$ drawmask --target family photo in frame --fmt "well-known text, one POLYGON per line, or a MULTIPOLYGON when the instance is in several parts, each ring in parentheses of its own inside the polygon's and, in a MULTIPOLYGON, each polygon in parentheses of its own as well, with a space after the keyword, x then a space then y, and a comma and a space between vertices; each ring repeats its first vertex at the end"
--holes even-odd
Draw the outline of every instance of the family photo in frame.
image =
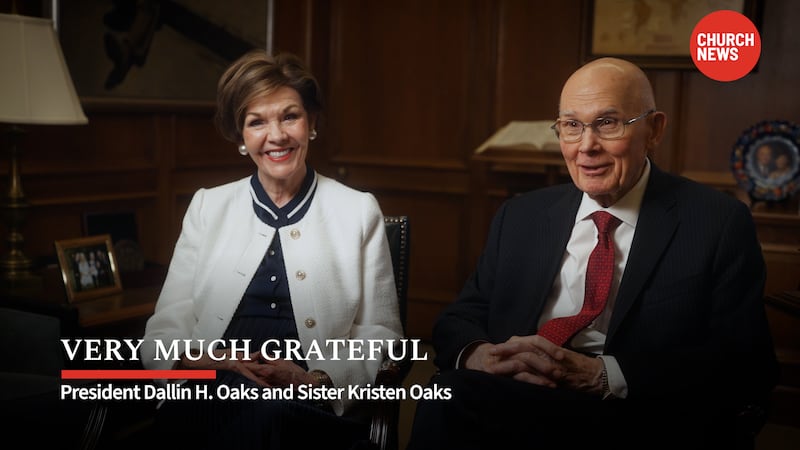
POLYGON ((96 298, 121 292, 122 288, 110 235, 100 235, 73 239, 56 241, 55 246, 67 295, 67 299, 70 303, 88 299, 96 298))
POLYGON ((731 169, 738 184, 755 201, 778 202, 788 199, 800 190, 800 125, 786 120, 764 120, 744 130, 734 146, 731 156, 731 169))

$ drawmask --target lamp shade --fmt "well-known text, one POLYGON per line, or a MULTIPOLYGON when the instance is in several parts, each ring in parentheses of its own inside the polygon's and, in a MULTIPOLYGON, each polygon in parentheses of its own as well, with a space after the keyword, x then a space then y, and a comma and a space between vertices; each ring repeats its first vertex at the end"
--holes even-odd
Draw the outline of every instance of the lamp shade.
POLYGON ((56 35, 51 20, 11 14, 0 14, 0 122, 19 124, 68 125, 77 124, 84 124, 88 122, 77 96, 56 35))

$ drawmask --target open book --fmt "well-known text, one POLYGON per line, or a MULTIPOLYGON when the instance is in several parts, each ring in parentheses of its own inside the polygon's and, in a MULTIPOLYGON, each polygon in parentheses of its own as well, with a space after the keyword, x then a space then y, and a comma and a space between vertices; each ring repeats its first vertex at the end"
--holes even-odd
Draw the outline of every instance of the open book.
POLYGON ((554 132, 550 127, 553 123, 552 119, 541 121, 512 121, 500 129, 476 149, 475 153, 481 153, 488 148, 504 148, 518 150, 547 151, 560 151, 559 141, 554 132))

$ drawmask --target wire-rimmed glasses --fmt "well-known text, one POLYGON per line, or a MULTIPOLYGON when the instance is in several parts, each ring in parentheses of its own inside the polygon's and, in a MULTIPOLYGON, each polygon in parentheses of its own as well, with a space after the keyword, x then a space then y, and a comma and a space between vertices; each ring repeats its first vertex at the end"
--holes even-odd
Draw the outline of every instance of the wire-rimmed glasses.
POLYGON ((574 119, 558 119, 550 128, 554 130, 557 137, 563 141, 569 143, 577 142, 581 140, 584 131, 587 126, 592 128, 593 132, 601 139, 608 140, 621 139, 624 135, 626 127, 656 111, 656 109, 651 109, 641 115, 625 121, 616 118, 608 117, 600 117, 589 123, 584 123, 574 119))

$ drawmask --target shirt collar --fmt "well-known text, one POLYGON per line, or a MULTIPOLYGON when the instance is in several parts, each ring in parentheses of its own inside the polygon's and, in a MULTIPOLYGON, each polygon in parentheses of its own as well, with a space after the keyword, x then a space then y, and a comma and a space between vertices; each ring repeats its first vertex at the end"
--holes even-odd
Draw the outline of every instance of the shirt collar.
POLYGON ((266 192, 258 179, 257 173, 251 176, 250 183, 250 192, 252 199, 255 212, 262 221, 271 226, 276 227, 297 222, 303 217, 306 212, 316 190, 317 180, 316 172, 309 166, 307 166, 307 172, 298 193, 283 207, 277 207, 266 192))
POLYGON ((642 200, 650 176, 651 168, 649 158, 646 158, 645 168, 641 177, 629 192, 614 204, 607 208, 603 207, 585 193, 583 193, 581 204, 577 213, 575 223, 587 219, 589 215, 596 211, 601 210, 606 211, 618 218, 623 222, 635 228, 637 223, 642 200))

